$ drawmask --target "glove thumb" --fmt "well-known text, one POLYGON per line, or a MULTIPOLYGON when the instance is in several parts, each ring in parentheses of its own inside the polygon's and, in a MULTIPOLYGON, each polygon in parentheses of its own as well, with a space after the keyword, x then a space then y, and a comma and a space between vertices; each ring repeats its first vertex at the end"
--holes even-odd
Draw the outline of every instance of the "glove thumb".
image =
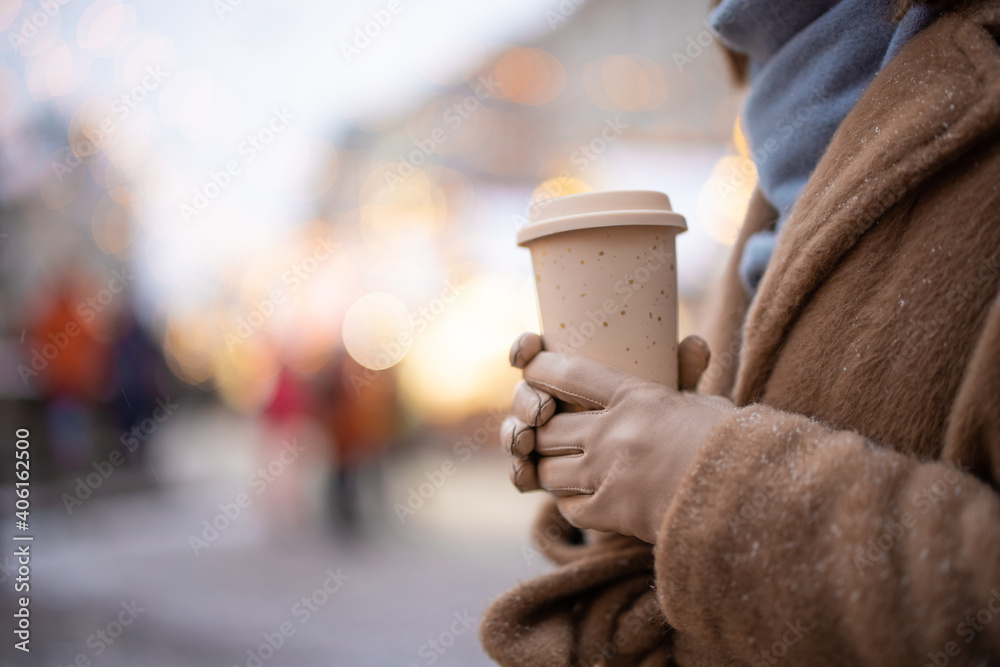
POLYGON ((710 350, 706 341, 697 335, 688 335, 680 344, 678 350, 679 388, 683 390, 695 390, 700 379, 709 364, 710 356, 710 350))

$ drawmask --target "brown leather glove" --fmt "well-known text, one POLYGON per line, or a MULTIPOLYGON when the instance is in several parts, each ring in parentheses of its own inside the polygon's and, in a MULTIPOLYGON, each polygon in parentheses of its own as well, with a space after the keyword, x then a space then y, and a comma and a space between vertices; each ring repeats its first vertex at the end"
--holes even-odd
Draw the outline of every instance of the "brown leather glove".
MULTIPOLYGON (((583 356, 542 351, 541 337, 531 333, 520 336, 511 348, 511 365, 524 370, 524 379, 515 392, 513 415, 505 420, 501 433, 502 448, 512 457, 511 480, 522 491, 542 489, 555 494, 560 511, 573 526, 634 536, 652 544, 678 483, 713 428, 736 408, 724 397, 700 395, 654 383, 583 356), (584 410, 579 412, 557 411, 557 400, 584 410)), ((708 345, 699 337, 689 336, 678 347, 681 389, 693 388, 708 362, 708 345)))

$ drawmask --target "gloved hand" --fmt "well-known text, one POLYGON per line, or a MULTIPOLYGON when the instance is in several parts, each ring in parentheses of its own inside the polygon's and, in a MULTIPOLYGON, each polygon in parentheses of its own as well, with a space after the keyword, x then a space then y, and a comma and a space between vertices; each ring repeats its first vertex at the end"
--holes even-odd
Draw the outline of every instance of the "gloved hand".
MULTIPOLYGON (((541 337, 528 333, 519 337, 510 350, 511 365, 523 369, 524 380, 516 389, 512 416, 506 419, 501 430, 501 442, 506 453, 512 457, 511 480, 520 491, 543 489, 556 495, 559 509, 573 526, 634 536, 652 544, 679 482, 714 426, 736 409, 732 402, 722 397, 700 395, 654 383, 583 356, 542 351, 541 337), (585 410, 577 412, 557 411, 557 400, 585 410)), ((698 336, 688 336, 678 347, 681 389, 693 389, 708 363, 708 345, 698 336)))

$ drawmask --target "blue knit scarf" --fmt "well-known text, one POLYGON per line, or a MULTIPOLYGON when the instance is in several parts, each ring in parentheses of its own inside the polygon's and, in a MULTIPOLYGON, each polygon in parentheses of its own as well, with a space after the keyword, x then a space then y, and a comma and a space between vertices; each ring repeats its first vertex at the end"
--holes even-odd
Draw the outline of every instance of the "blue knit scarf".
POLYGON ((761 192, 780 214, 774 231, 763 231, 749 238, 741 257, 740 276, 751 295, 757 288, 789 211, 841 123, 878 71, 914 36, 936 18, 935 12, 922 5, 914 5, 897 25, 892 22, 894 0, 723 0, 710 17, 712 27, 728 48, 748 56, 750 67, 750 88, 742 114, 742 123, 757 170, 761 192))

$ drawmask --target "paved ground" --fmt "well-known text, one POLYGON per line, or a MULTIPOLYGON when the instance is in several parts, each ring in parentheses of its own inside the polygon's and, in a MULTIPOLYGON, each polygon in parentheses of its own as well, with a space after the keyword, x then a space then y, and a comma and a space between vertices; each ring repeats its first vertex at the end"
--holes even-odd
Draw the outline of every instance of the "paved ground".
MULTIPOLYGON (((244 446, 259 436, 246 424, 215 413, 191 414, 164 435, 155 462, 164 485, 152 491, 96 495, 70 515, 59 504, 35 515, 32 572, 33 653, 27 658, 12 649, 7 638, 0 647, 0 665, 55 667, 74 664, 108 667, 264 667, 488 665, 476 636, 478 621, 488 600, 522 579, 544 572, 545 566, 522 555, 535 497, 520 497, 508 488, 500 458, 485 452, 458 462, 449 447, 430 448, 393 464, 385 476, 386 503, 366 537, 353 540, 334 534, 321 524, 307 492, 319 484, 317 461, 304 457, 258 495, 245 482, 254 462, 239 452, 253 451, 259 463, 278 450, 244 446), (442 466, 450 458, 457 468, 417 512, 401 524, 392 507, 442 466), (188 540, 242 491, 253 500, 215 540, 195 553, 188 540), (132 621, 118 636, 118 620, 132 621), (271 652, 266 637, 279 647, 271 652)), ((7 581, 1 598, 6 619, 13 606, 7 581)), ((3 543, 11 544, 6 527, 3 543)))

